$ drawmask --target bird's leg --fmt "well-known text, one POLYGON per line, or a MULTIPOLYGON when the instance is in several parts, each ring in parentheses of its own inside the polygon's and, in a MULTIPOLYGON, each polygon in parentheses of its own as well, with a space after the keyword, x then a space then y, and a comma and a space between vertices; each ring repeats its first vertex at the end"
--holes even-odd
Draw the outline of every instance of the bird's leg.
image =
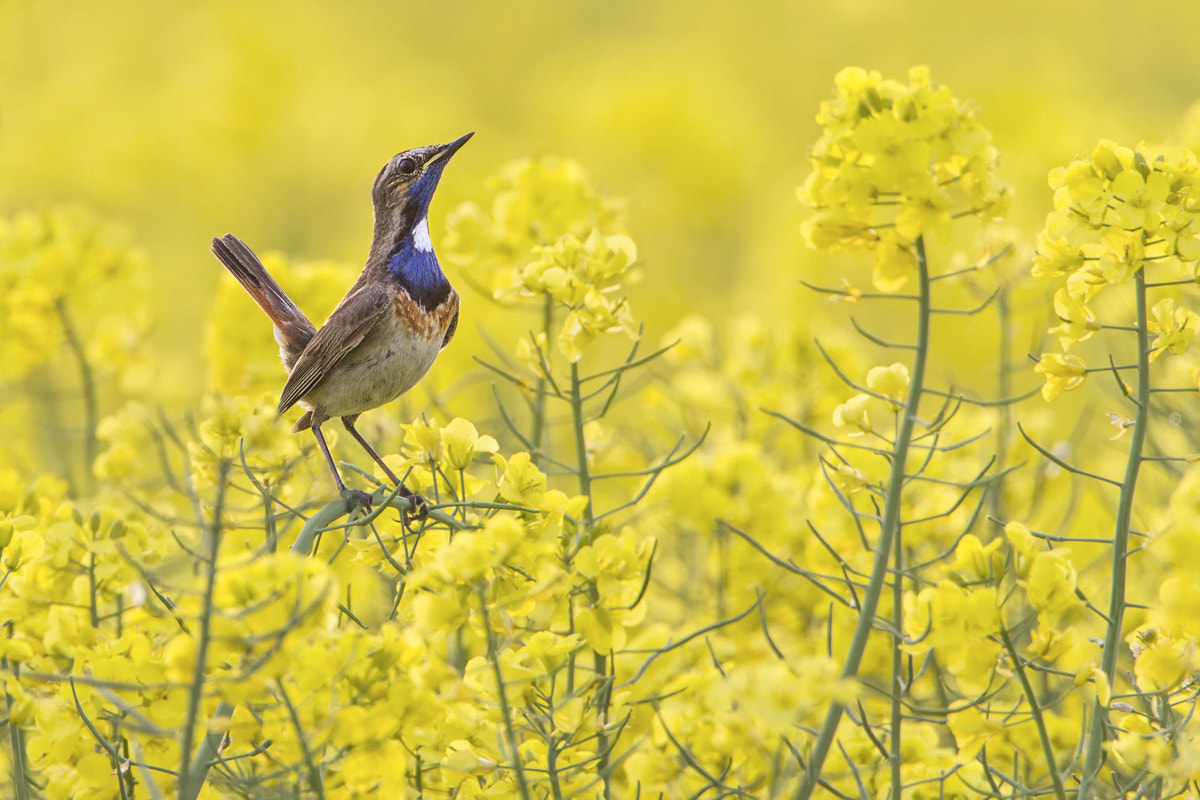
POLYGON ((399 494, 412 504, 411 510, 404 515, 406 524, 412 519, 422 520, 428 515, 428 505, 426 500, 421 496, 410 491, 386 464, 381 457, 362 436, 355 427, 355 423, 359 415, 342 416, 343 425, 352 436, 364 449, 382 469, 391 481, 400 489, 399 494))
POLYGON ((355 425, 358 415, 346 416, 341 418, 345 428, 381 468, 394 485, 401 485, 401 481, 390 469, 381 457, 362 436, 356 429, 355 425))
POLYGON ((359 507, 370 509, 371 496, 359 490, 348 489, 342 481, 323 434, 320 429, 320 424, 328 418, 313 411, 311 428, 320 448, 324 455, 331 470, 340 495, 350 506, 351 511, 359 507))

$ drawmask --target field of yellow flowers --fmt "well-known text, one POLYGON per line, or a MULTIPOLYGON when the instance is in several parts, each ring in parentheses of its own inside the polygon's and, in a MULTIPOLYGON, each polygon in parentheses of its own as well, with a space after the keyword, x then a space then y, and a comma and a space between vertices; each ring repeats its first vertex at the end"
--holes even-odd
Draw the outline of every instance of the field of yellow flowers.
MULTIPOLYGON (((1026 150, 1010 178, 1000 131, 1022 124, 975 101, 954 72, 905 63, 887 72, 853 66, 853 51, 820 75, 820 99, 784 113, 817 124, 785 138, 801 163, 793 175, 763 162, 781 135, 751 98, 739 104, 736 73, 671 73, 691 55, 646 66, 622 93, 537 72, 557 132, 590 120, 615 137, 640 125, 674 131, 679 182, 640 168, 627 201, 610 175, 534 141, 481 174, 456 161, 444 181, 433 242, 464 303, 464 329, 421 387, 362 420, 392 469, 431 503, 429 517, 406 524, 404 501, 332 429, 326 432, 350 484, 375 494, 369 515, 340 500, 310 436, 292 434, 274 411, 284 376, 268 323, 207 253, 185 212, 227 202, 221 224, 298 252, 321 252, 317 234, 342 226, 366 236, 364 196, 342 198, 334 170, 370 175, 358 136, 427 104, 445 120, 454 81, 430 69, 386 97, 371 83, 318 114, 298 87, 320 83, 320 69, 237 25, 268 11, 255 4, 166 12, 129 0, 145 14, 115 37, 154 33, 147 50, 102 63, 104 70, 210 45, 204 57, 173 60, 162 81, 206 88, 200 105, 172 93, 145 123, 180 149, 138 153, 88 94, 88 78, 43 64, 49 86, 78 102, 38 105, 7 63, 0 72, 0 101, 29 112, 0 134, 8 182, 0 234, 0 795, 17 798, 821 798, 1200 797, 1200 723, 1194 719, 1200 663, 1200 364, 1194 348, 1200 256, 1200 114, 1179 115, 1174 145, 1055 134, 1057 159, 1028 184, 1026 150), (20 138, 77 114, 109 159, 59 164, 48 141, 20 138), (310 174, 298 154, 272 152, 271 126, 305 126, 307 141, 330 147, 310 174), (216 115, 209 89, 224 62, 231 109, 260 108, 273 124, 216 115), (687 98, 702 77, 725 117, 659 92, 656 68, 687 98), (789 188, 768 206, 739 193, 742 180, 789 188), (765 221, 781 227, 755 243, 722 227, 765 221), (236 148, 247 175, 213 169, 225 157, 206 135, 236 148), (63 198, 73 169, 108 193, 63 198), (146 188, 156 158, 173 170, 161 199, 146 188), (314 182, 332 197, 306 209, 302 186, 314 182), (116 210, 154 226, 131 234, 116 210)), ((481 36, 543 42, 552 62, 589 41, 606 71, 622 66, 602 16, 545 3, 528 28, 484 10, 453 39, 499 58, 498 75, 520 72, 481 36), (583 19, 597 28, 554 40, 583 19)), ((86 44, 87 22, 109 31, 100 11, 80 8, 71 25, 48 25, 61 6, 0 5, 3 44, 32 63, 86 44)), ((323 319, 358 272, 352 260, 313 260, 262 247, 266 267, 312 319, 323 319)), ((293 12, 322 29, 328 65, 354 64, 353 52, 447 19, 401 14, 373 32, 362 9, 338 17, 301 2, 293 12)), ((659 44, 726 40, 742 56, 791 32, 791 12, 731 19, 704 3, 692 29, 659 44)), ((433 43, 409 36, 404 62, 436 66, 433 43)), ((665 5, 636 13, 648 31, 676 20, 665 5)), ((865 11, 805 9, 830 24, 865 11)), ((497 88, 483 74, 469 104, 497 88)))

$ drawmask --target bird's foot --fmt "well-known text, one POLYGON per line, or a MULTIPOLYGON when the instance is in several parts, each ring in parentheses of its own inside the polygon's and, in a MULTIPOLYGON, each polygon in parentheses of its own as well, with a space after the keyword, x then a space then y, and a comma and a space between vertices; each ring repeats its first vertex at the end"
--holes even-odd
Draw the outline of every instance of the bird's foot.
POLYGON ((402 522, 406 528, 410 528, 413 522, 422 522, 428 517, 429 511, 428 502, 422 496, 411 491, 401 483, 399 494, 410 502, 411 506, 409 510, 401 512, 402 522))
POLYGON ((349 508, 349 513, 353 514, 360 510, 364 513, 370 512, 373 499, 371 495, 360 490, 344 488, 339 491, 341 498, 345 500, 349 508))

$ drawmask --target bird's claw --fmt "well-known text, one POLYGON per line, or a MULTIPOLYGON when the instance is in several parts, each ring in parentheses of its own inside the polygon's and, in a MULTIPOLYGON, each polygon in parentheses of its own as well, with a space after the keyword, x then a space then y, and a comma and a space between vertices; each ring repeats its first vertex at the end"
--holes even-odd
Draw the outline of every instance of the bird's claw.
POLYGON ((406 528, 410 528, 413 522, 422 522, 428 517, 429 511, 429 505, 425 498, 401 485, 399 495, 409 501, 411 505, 407 511, 401 512, 401 518, 403 523, 406 528))
POLYGON ((349 508, 349 512, 352 514, 356 511, 360 510, 367 514, 371 509, 373 499, 371 495, 360 490, 344 488, 339 493, 343 500, 345 500, 349 508))

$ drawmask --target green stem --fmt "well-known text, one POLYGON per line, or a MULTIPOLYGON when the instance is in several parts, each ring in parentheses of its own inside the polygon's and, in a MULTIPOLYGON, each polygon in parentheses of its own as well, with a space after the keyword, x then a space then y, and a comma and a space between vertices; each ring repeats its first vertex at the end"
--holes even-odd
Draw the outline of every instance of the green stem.
POLYGON ((281 680, 277 678, 275 682, 277 690, 283 700, 294 728, 307 771, 308 785, 318 800, 325 800, 325 796, 321 772, 313 756, 312 751, 305 737, 302 722, 296 709, 285 689, 281 680))
POLYGON ((220 701, 194 759, 188 772, 191 779, 189 793, 185 795, 181 789, 180 800, 195 800, 206 779, 211 766, 218 759, 220 746, 235 708, 234 704, 224 700, 220 701))
MULTIPOLYGON (((999 370, 997 391, 1000 398, 1012 398, 1012 367, 1010 360, 1012 343, 1010 299, 1008 285, 1004 284, 999 290, 997 296, 997 315, 999 323, 999 370)), ((1007 457, 1012 435, 1012 405, 1006 401, 998 408, 996 474, 1004 476, 1007 465, 1007 457)), ((998 519, 1005 519, 1003 492, 1004 482, 1002 477, 991 489, 990 504, 992 516, 998 519)))
POLYGON ((892 798, 902 798, 901 751, 901 743, 903 711, 902 705, 903 669, 903 653, 901 649, 903 624, 903 580, 904 570, 902 528, 897 528, 894 538, 892 593, 893 608, 892 661, 892 680, 890 688, 890 733, 889 750, 891 793, 892 798))
MULTIPOLYGON (((530 438, 534 449, 531 455, 531 462, 537 467, 546 451, 545 437, 546 413, 547 379, 543 376, 538 379, 535 389, 531 437, 530 438)), ((542 327, 546 342, 549 342, 553 323, 554 298, 548 293, 544 295, 542 327)))
MULTIPOLYGON (((312 552, 315 540, 321 533, 333 527, 337 520, 349 514, 351 509, 346 499, 338 498, 320 509, 307 519, 290 550, 294 555, 309 556, 312 552)), ((391 490, 377 489, 372 498, 372 510, 365 516, 353 520, 340 528, 355 525, 366 525, 378 517, 389 507, 402 512, 410 511, 413 507, 411 501, 404 497, 399 497, 400 485, 391 490)), ((430 510, 429 519, 446 524, 453 532, 465 529, 466 525, 449 514, 439 510, 430 510)))
POLYGON ((497 693, 505 727, 505 734, 522 800, 531 800, 530 790, 525 777, 511 711, 507 698, 500 665, 495 633, 491 625, 486 596, 481 586, 477 588, 477 596, 480 602, 486 631, 488 658, 492 665, 497 687, 497 693))
POLYGON ((608 716, 612 690, 612 684, 608 671, 607 657, 594 652, 594 670, 597 679, 600 683, 596 693, 597 715, 597 730, 598 773, 603 783, 602 797, 606 800, 611 796, 610 774, 611 770, 609 758, 610 744, 609 737, 605 730, 609 721, 608 716))
POLYGON ((1002 642, 1006 649, 1030 707, 1031 714, 1038 732, 1043 754, 1054 789, 1055 795, 1059 800, 1066 800, 1064 786, 1057 765, 1054 752, 1042 711, 1034 690, 1028 679, 1022 660, 1017 653, 1006 628, 1001 624, 999 632, 1002 642))
POLYGON ((189 761, 195 734, 195 728, 205 687, 205 671, 208 647, 210 643, 219 547, 220 542, 224 495, 230 464, 221 461, 217 483, 218 489, 211 523, 206 532, 206 563, 207 571, 192 680, 188 700, 182 736, 179 798, 183 800, 193 800, 198 797, 204 778, 191 772, 189 761))
POLYGON ((571 390, 570 399, 577 457, 577 474, 580 494, 587 498, 587 503, 584 514, 584 520, 585 526, 590 526, 593 513, 590 472, 587 455, 587 448, 584 434, 583 405, 582 393, 577 362, 572 362, 570 368, 571 390))
MULTIPOLYGON (((593 503, 587 447, 584 434, 583 395, 577 362, 572 362, 570 368, 570 400, 577 458, 577 474, 580 494, 586 497, 587 501, 582 522, 589 542, 592 538, 593 503)), ((603 798, 610 798, 609 751, 609 740, 606 733, 600 732, 597 736, 598 771, 603 783, 603 798)), ((601 732, 607 723, 607 717, 611 684, 599 690, 597 700, 597 722, 601 732)), ((596 680, 607 681, 608 669, 606 656, 595 653, 593 667, 596 680)), ((595 583, 589 583, 586 594, 593 605, 600 603, 595 583)), ((571 655, 570 672, 574 671, 574 654, 571 655)))
POLYGON ((98 587, 96 577, 96 557, 94 552, 90 554, 88 567, 89 589, 89 610, 91 627, 95 629, 99 628, 98 595, 98 587))
MULTIPOLYGON (((1126 605, 1125 598, 1127 560, 1132 510, 1137 479, 1142 461, 1150 409, 1149 339, 1145 276, 1143 269, 1134 272, 1137 349, 1137 383, 1134 400, 1136 406, 1127 462, 1118 505, 1113 536, 1110 603, 1101 659, 1101 670, 1110 687, 1114 679, 1118 654, 1122 643, 1123 617, 1126 605)), ((1091 798, 1090 786, 1095 780, 1103 762, 1103 746, 1106 730, 1106 709, 1101 706, 1099 691, 1093 704, 1092 715, 1078 797, 1082 800, 1091 798)))
POLYGON ((551 792, 552 800, 564 800, 564 796, 561 788, 557 763, 559 752, 557 739, 552 733, 547 742, 547 769, 551 792))
MULTIPOLYGON (((6 690, 5 694, 7 717, 7 724, 12 765, 12 778, 14 790, 14 797, 18 800, 29 800, 29 783, 26 768, 26 753, 24 733, 22 728, 13 718, 14 701, 11 695, 6 690)), ((17 678, 16 669, 10 665, 9 660, 5 657, 0 660, 0 667, 6 672, 12 669, 12 674, 17 678)))
MULTIPOLYGON (((590 539, 590 527, 592 519, 592 507, 590 470, 587 459, 586 440, 583 431, 583 402, 577 362, 571 362, 570 369, 571 389, 569 400, 571 407, 577 459, 577 476, 580 494, 588 499, 580 525, 585 531, 584 535, 590 539)), ((569 657, 567 674, 568 692, 573 691, 576 654, 573 651, 569 657)), ((564 560, 569 562, 573 551, 580 546, 581 536, 577 531, 573 548, 564 544, 564 560)), ((590 586, 589 599, 595 601, 595 586, 590 586)), ((572 617, 570 630, 574 631, 574 621, 572 617)))
MULTIPOLYGON (((921 398, 929 344, 930 294, 928 267, 923 238, 919 237, 915 242, 919 285, 916 348, 908 393, 894 444, 885 499, 884 515, 869 581, 862 598, 862 607, 840 676, 843 681, 855 680, 874 624, 879 600, 887 582, 892 548, 901 525, 900 517, 902 492, 906 476, 906 461, 921 398)), ((835 700, 831 705, 814 743, 801 784, 794 796, 795 800, 808 800, 815 788, 825 761, 832 747, 838 726, 845 710, 845 704, 835 700)))
POLYGON ((67 308, 65 298, 59 297, 55 302, 66 341, 76 360, 80 375, 85 411, 85 465, 80 485, 84 491, 90 493, 93 486, 92 469, 98 454, 98 402, 94 375, 83 344, 73 323, 67 308))

